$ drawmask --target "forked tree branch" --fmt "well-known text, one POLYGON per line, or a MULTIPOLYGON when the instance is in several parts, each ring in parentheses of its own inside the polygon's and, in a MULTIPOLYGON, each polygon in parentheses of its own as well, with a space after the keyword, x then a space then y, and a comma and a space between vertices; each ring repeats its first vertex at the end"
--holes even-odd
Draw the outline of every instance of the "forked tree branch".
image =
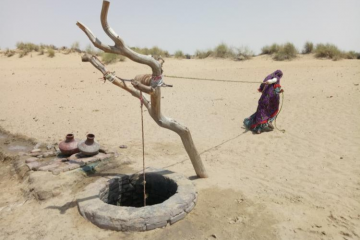
POLYGON ((162 75, 162 65, 164 62, 163 58, 158 61, 152 57, 139 54, 125 46, 124 42, 112 29, 107 22, 107 15, 110 3, 108 1, 104 0, 101 15, 101 21, 103 29, 114 42, 115 46, 109 46, 101 43, 88 28, 79 22, 77 24, 85 33, 93 44, 96 47, 106 52, 113 53, 125 56, 136 62, 148 65, 152 70, 152 76, 144 75, 136 76, 132 84, 135 89, 128 87, 124 80, 122 80, 106 70, 105 67, 97 57, 86 54, 82 57, 82 61, 89 62, 101 72, 110 81, 117 86, 122 88, 130 93, 135 97, 140 98, 140 90, 150 94, 151 102, 150 102, 143 96, 143 101, 150 115, 159 126, 170 130, 176 132, 180 137, 192 163, 198 177, 204 178, 208 177, 199 154, 192 139, 191 134, 188 128, 182 125, 173 119, 164 116, 161 112, 161 88, 157 87, 153 88, 149 86, 153 75, 155 77, 162 75))

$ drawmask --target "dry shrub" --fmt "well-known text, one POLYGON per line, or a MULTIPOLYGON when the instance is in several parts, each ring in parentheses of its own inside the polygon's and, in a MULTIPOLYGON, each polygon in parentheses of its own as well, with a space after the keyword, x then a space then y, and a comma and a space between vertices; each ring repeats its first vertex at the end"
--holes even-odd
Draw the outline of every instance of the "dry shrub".
POLYGON ((87 45, 87 47, 85 48, 85 52, 92 55, 96 55, 96 51, 92 45, 91 44, 87 45))
POLYGON ((298 52, 294 45, 291 43, 287 43, 283 45, 280 45, 278 51, 274 54, 273 59, 277 61, 290 60, 295 59, 298 53, 298 52))
POLYGON ((262 55, 266 54, 271 55, 278 52, 280 48, 280 45, 273 43, 275 44, 273 44, 270 46, 265 46, 261 49, 261 53, 262 55))
POLYGON ((239 47, 241 48, 236 48, 235 52, 236 56, 236 60, 243 61, 243 60, 247 60, 251 59, 254 55, 254 52, 247 47, 239 47))
POLYGON ((213 51, 211 50, 204 51, 198 50, 197 50, 195 54, 195 57, 199 59, 203 59, 208 57, 212 55, 213 55, 213 51))
POLYGON ((309 54, 313 52, 314 48, 314 46, 312 42, 306 42, 303 49, 302 54, 309 54))
POLYGON ((11 50, 10 50, 7 48, 4 54, 6 55, 4 56, 11 57, 14 55, 15 55, 15 51, 11 50))
POLYGON ((227 44, 222 43, 215 47, 212 56, 216 58, 235 58, 236 55, 233 50, 226 45, 227 44))
POLYGON ((155 58, 157 58, 161 56, 164 57, 168 57, 171 55, 168 52, 168 51, 162 49, 156 46, 155 46, 151 48, 145 48, 131 47, 132 50, 138 53, 146 55, 150 55, 154 57, 155 58))
POLYGON ((174 57, 180 59, 186 58, 185 57, 184 53, 180 50, 179 50, 175 52, 174 57))
POLYGON ((348 52, 343 52, 343 57, 346 59, 358 59, 360 55, 360 54, 359 54, 354 51, 350 51, 348 52))
POLYGON ((106 52, 102 53, 101 58, 102 56, 102 61, 106 64, 110 64, 115 63, 121 61, 121 62, 125 61, 126 58, 123 56, 117 54, 111 53, 104 53, 106 52))
POLYGON ((48 50, 47 48, 48 57, 52 58, 55 57, 55 53, 54 49, 50 48, 48 50))
POLYGON ((338 48, 338 47, 332 44, 317 44, 315 50, 315 57, 318 58, 324 58, 333 59, 334 61, 339 60, 343 58, 343 54, 338 48))

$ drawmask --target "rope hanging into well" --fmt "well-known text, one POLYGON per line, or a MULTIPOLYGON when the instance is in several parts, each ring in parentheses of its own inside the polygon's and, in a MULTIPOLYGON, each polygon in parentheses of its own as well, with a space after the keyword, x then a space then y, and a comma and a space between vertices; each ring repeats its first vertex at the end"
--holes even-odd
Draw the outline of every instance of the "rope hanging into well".
POLYGON ((146 205, 146 187, 145 170, 145 157, 144 152, 145 154, 144 147, 144 132, 143 115, 143 98, 142 93, 140 90, 140 94, 141 110, 141 117, 142 135, 142 145, 143 163, 143 190, 144 204, 144 208, 146 205))

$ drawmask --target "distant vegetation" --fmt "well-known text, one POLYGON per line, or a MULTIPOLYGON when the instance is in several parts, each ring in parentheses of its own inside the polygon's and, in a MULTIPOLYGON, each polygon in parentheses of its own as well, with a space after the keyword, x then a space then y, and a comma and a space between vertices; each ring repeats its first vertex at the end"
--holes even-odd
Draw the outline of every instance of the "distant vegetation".
POLYGON ((277 61, 290 60, 291 60, 297 57, 298 52, 296 48, 293 44, 288 42, 288 43, 280 45, 276 44, 275 43, 270 46, 264 46, 261 50, 261 54, 265 54, 272 55, 272 58, 277 61))
POLYGON ((203 51, 199 50, 198 49, 195 53, 195 58, 202 59, 212 56, 213 52, 212 50, 203 51))
POLYGON ((247 47, 234 48, 230 47, 224 43, 221 43, 212 50, 204 50, 206 51, 197 50, 195 54, 195 58, 202 59, 210 57, 219 58, 231 59, 236 60, 247 60, 253 57, 254 53, 247 47))
POLYGON ((241 48, 236 48, 235 53, 236 51, 236 60, 242 61, 243 60, 247 60, 251 59, 254 55, 254 52, 247 47, 239 47, 241 48))
POLYGON ((123 56, 116 54, 111 53, 107 53, 103 52, 101 55, 102 61, 106 64, 110 64, 115 63, 120 61, 121 62, 125 61, 126 58, 123 56))
POLYGON ((176 51, 174 55, 174 57, 178 59, 182 59, 186 57, 185 56, 184 53, 180 50, 178 51, 176 51))
POLYGON ((161 56, 164 57, 168 57, 171 55, 168 52, 168 51, 163 50, 156 46, 155 46, 151 48, 145 48, 131 47, 132 50, 138 53, 146 55, 151 55, 156 58, 161 56))
MULTIPOLYGON (((216 58, 229 59, 241 61, 248 60, 255 56, 254 52, 247 47, 229 47, 226 43, 221 43, 212 49, 204 50, 196 50, 195 55, 184 54, 184 52, 180 50, 176 51, 174 55, 170 55, 168 51, 162 49, 156 46, 149 48, 130 47, 132 50, 138 53, 152 56, 156 59, 159 57, 173 57, 179 59, 188 59, 192 58, 203 59, 211 57, 216 58)), ((83 53, 85 52, 92 55, 101 56, 104 63, 109 64, 121 61, 125 61, 125 57, 116 54, 106 53, 96 48, 91 44, 87 45, 84 50, 80 50, 80 46, 79 42, 75 42, 69 47, 64 46, 58 49, 55 45, 36 44, 28 42, 18 42, 16 45, 17 50, 13 50, 7 49, 2 52, 5 56, 10 57, 14 56, 17 52, 20 59, 32 52, 36 52, 40 55, 46 55, 52 58, 58 52, 63 54, 67 54, 76 52, 83 53)), ((301 54, 314 54, 313 56, 317 58, 322 58, 331 59, 335 61, 342 59, 360 59, 360 53, 353 51, 343 51, 333 44, 324 44, 320 43, 315 46, 312 42, 308 41, 304 44, 301 54)), ((280 44, 274 43, 271 45, 267 45, 262 48, 260 55, 271 55, 272 58, 277 61, 290 60, 296 58, 299 53, 295 46, 291 43, 280 44)))
POLYGON ((314 46, 312 42, 306 42, 303 49, 302 54, 309 54, 313 52, 314 48, 314 46))
POLYGON ((346 59, 360 59, 360 53, 357 53, 353 51, 349 51, 349 52, 342 51, 336 46, 332 44, 317 44, 314 53, 315 51, 315 57, 318 58, 326 58, 331 59, 335 61, 345 58, 346 59))
POLYGON ((273 44, 270 46, 264 46, 261 50, 261 54, 265 55, 266 54, 270 55, 278 52, 280 48, 280 46, 279 45, 274 43, 275 44, 273 44))
POLYGON ((279 50, 274 54, 273 59, 279 61, 287 60, 291 60, 295 58, 297 58, 296 57, 298 53, 297 49, 295 47, 292 43, 287 43, 283 45, 280 45, 279 50))
POLYGON ((47 51, 48 57, 53 58, 55 56, 55 52, 54 49, 49 48, 47 51))

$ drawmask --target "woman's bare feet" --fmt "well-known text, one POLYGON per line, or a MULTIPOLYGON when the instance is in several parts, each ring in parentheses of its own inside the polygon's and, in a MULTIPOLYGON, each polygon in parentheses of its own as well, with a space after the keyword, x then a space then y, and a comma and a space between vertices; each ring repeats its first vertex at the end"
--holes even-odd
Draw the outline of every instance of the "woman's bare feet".
POLYGON ((270 122, 269 121, 268 126, 269 128, 273 130, 274 128, 273 124, 270 122))
POLYGON ((261 130, 259 129, 255 132, 258 134, 262 133, 261 132, 261 130))

